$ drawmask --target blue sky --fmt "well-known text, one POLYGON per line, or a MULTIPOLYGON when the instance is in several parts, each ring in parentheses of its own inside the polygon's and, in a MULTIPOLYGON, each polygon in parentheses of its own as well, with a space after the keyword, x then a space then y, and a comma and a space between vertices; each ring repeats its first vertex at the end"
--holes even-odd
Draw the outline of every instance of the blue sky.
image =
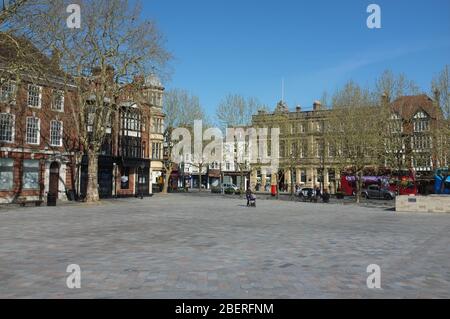
POLYGON ((212 116, 217 105, 226 94, 233 93, 257 97, 272 109, 281 97, 281 78, 285 83, 285 99, 292 110, 298 103, 305 109, 310 108, 313 101, 320 98, 324 90, 331 94, 348 80, 354 80, 364 86, 372 84, 377 76, 388 68, 397 73, 402 72, 419 84, 424 91, 428 91, 432 76, 441 70, 445 64, 450 64, 450 0, 344 0, 340 1, 328 0, 271 0, 145 0, 143 17, 154 19, 167 39, 167 47, 175 57, 171 64, 172 72, 171 79, 164 83, 168 89, 176 87, 186 89, 199 97, 203 106, 212 116), (382 29, 368 29, 366 25, 367 14, 366 9, 371 2, 381 6, 382 29))

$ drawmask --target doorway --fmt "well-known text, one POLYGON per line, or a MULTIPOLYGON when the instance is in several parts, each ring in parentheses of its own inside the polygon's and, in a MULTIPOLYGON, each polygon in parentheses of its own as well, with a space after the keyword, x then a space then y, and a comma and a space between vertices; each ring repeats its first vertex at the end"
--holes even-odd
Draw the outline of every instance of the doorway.
POLYGON ((59 189, 59 174, 60 166, 58 162, 52 162, 50 166, 49 188, 49 194, 57 197, 58 199, 59 189))

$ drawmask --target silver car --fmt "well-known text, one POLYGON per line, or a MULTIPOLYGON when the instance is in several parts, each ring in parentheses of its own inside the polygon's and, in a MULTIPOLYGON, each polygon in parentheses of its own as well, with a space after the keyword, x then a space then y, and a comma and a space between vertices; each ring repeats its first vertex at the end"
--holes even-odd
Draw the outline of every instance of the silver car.
POLYGON ((395 193, 385 188, 382 188, 378 185, 371 185, 366 189, 362 190, 362 196, 368 199, 380 199, 391 200, 395 198, 395 193))

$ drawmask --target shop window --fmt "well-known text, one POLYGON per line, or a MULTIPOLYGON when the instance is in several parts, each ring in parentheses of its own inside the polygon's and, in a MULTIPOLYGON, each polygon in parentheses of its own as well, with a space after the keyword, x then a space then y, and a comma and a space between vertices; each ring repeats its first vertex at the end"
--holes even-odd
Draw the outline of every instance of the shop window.
POLYGON ((129 189, 129 168, 126 167, 122 169, 121 180, 121 189, 129 189))
POLYGON ((24 160, 23 163, 23 174, 22 178, 23 182, 23 189, 29 190, 34 189, 39 189, 39 160, 24 160))
POLYGON ((13 188, 13 159, 5 158, 1 159, 0 160, 0 190, 12 190, 13 188))

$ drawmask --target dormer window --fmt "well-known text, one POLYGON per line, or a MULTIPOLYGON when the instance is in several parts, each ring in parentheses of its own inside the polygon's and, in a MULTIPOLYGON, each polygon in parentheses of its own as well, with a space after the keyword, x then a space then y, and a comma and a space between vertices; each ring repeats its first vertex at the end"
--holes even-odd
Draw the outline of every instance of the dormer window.
POLYGON ((421 111, 420 111, 416 113, 414 117, 414 119, 427 119, 428 117, 428 116, 425 112, 421 111))
POLYGON ((396 113, 392 113, 390 119, 391 120, 389 124, 391 134, 392 133, 399 133, 403 132, 403 127, 401 117, 396 113))

